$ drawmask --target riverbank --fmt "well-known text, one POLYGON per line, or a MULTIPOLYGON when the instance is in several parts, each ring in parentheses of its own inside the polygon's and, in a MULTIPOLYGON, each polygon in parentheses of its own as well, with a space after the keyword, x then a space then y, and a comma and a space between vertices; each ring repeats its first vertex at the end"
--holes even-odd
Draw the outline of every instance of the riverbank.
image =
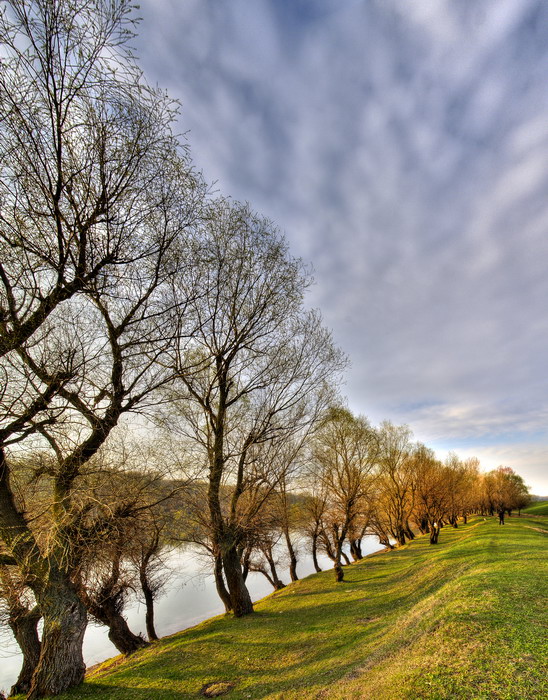
POLYGON ((331 698, 335 700, 374 697, 378 700, 429 699, 478 699, 537 700, 548 695, 547 549, 548 517, 510 517, 503 528, 492 518, 474 518, 457 529, 443 528, 438 546, 431 546, 424 536, 393 552, 373 554, 360 563, 345 568, 345 583, 336 584, 331 571, 309 577, 258 602, 255 615, 238 620, 220 616, 158 642, 128 659, 114 659, 97 666, 82 686, 60 698, 107 698, 115 700, 179 700, 198 697, 212 683, 229 698, 278 699, 331 698))

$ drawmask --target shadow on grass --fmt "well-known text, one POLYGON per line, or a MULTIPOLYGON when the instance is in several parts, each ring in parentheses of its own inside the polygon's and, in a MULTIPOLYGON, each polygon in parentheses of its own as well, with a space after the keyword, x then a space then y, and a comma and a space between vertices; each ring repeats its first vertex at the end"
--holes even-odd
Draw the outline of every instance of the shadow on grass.
MULTIPOLYGON (((475 521, 456 529, 444 528, 438 545, 429 545, 427 537, 422 537, 386 556, 371 556, 358 563, 345 568, 345 583, 335 584, 332 571, 325 571, 260 602, 254 615, 240 620, 224 617, 213 619, 198 627, 171 637, 160 643, 152 655, 146 650, 104 677, 92 678, 66 698, 104 698, 126 700, 197 698, 205 683, 221 680, 235 682, 235 686, 225 697, 234 699, 297 696, 301 688, 308 698, 367 664, 370 659, 383 662, 412 639, 428 633, 443 610, 443 597, 451 596, 451 584, 470 570, 470 588, 485 587, 483 578, 473 581, 475 570, 482 567, 483 557, 477 555, 496 547, 501 553, 500 565, 505 566, 542 534, 524 528, 516 544, 516 528, 496 528, 491 521, 475 521)), ((452 617, 458 623, 470 622, 468 615, 452 617)))

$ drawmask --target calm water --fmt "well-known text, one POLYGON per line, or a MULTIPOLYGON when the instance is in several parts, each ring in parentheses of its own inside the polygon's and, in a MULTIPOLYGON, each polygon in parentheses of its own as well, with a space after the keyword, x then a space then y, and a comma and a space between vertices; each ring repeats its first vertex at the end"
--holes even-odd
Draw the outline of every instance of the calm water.
MULTIPOLYGON (((203 561, 187 548, 169 554, 169 563, 172 573, 168 587, 163 595, 157 602, 155 608, 156 629, 159 636, 166 636, 196 624, 210 617, 224 612, 224 608, 216 592, 213 577, 207 574, 203 561)), ((21 658, 16 644, 8 630, 2 630, 0 637, 0 690, 7 691, 15 681, 20 670, 21 658)), ((89 666, 119 654, 108 638, 106 628, 88 624, 84 642, 84 656, 86 664, 89 666)), ((146 638, 144 617, 145 611, 144 606, 132 600, 128 605, 125 614, 131 629, 136 633, 141 632, 146 638)), ((251 573, 247 582, 253 601, 257 600, 272 592, 272 587, 263 575, 251 573)), ((312 559, 303 552, 299 556, 298 573, 301 578, 314 572, 312 559)), ((363 553, 368 554, 383 548, 375 537, 368 537, 363 540, 363 553)), ((332 569, 332 564, 328 558, 319 556, 320 566, 324 569, 332 569)), ((278 571, 285 584, 290 581, 288 571, 280 566, 278 571)))

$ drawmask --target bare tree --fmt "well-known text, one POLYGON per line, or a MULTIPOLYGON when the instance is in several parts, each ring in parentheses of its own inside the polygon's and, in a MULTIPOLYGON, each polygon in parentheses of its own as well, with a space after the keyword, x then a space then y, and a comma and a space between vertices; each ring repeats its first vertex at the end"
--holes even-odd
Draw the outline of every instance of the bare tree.
POLYGON ((80 515, 74 511, 71 496, 85 464, 97 452, 123 413, 136 409, 165 378, 156 361, 164 349, 169 312, 164 303, 174 269, 185 259, 180 240, 203 191, 170 129, 175 107, 166 97, 144 85, 126 47, 131 34, 130 5, 126 0, 92 0, 84 4, 70 0, 8 0, 0 17, 3 57, 0 66, 0 191, 0 371, 3 379, 0 400, 0 534, 10 554, 28 580, 44 618, 41 654, 28 697, 56 694, 82 681, 84 670, 81 648, 87 615, 74 583, 70 536, 80 515), (41 538, 28 517, 10 469, 16 452, 39 446, 55 455, 55 468, 51 475, 50 538, 41 538))
POLYGON ((89 613, 97 622, 106 626, 109 630, 108 637, 118 651, 124 654, 130 654, 147 645, 145 639, 131 631, 123 614, 124 607, 129 595, 136 588, 136 573, 134 568, 130 566, 128 547, 133 547, 126 528, 121 528, 110 536, 108 542, 104 542, 86 573, 84 584, 79 591, 89 613))
POLYGON ((452 480, 447 467, 436 459, 432 450, 419 443, 413 450, 410 463, 414 476, 414 519, 423 534, 429 534, 431 544, 437 544, 441 527, 451 508, 451 488, 452 480))
POLYGON ((305 536, 310 540, 311 554, 315 571, 319 573, 322 571, 318 561, 318 550, 322 533, 323 523, 327 505, 327 492, 324 484, 310 483, 306 489, 302 494, 303 500, 303 521, 302 526, 305 536))
POLYGON ((406 539, 413 539, 414 535, 409 523, 413 509, 414 487, 412 464, 410 459, 412 447, 411 438, 411 432, 407 426, 396 426, 386 420, 381 425, 378 431, 379 441, 379 471, 377 481, 377 494, 375 512, 372 519, 372 528, 382 541, 392 537, 400 545, 405 544, 406 539))
POLYGON ((317 313, 302 311, 302 296, 310 280, 302 263, 289 255, 286 244, 268 221, 254 215, 248 207, 221 201, 216 204, 205 232, 205 239, 196 269, 200 291, 190 309, 197 331, 189 341, 183 324, 175 365, 178 372, 178 381, 173 387, 172 398, 176 399, 188 434, 200 443, 208 462, 208 504, 213 548, 221 557, 233 611, 236 617, 252 612, 253 608, 243 577, 239 553, 246 537, 240 525, 239 503, 258 462, 257 450, 265 443, 284 440, 305 429, 315 420, 325 402, 327 382, 342 367, 343 357, 334 347, 329 334, 322 326, 317 313), (232 486, 230 502, 223 504, 223 484, 232 486))
POLYGON ((348 536, 355 540, 356 534, 361 528, 363 514, 369 510, 369 501, 373 493, 373 473, 377 462, 378 452, 378 440, 375 432, 364 418, 353 416, 347 409, 336 407, 330 409, 314 439, 312 449, 312 461, 310 478, 322 484, 325 496, 325 507, 321 515, 322 528, 319 536, 326 552, 334 562, 336 581, 344 581, 344 573, 342 568, 343 546, 348 536))

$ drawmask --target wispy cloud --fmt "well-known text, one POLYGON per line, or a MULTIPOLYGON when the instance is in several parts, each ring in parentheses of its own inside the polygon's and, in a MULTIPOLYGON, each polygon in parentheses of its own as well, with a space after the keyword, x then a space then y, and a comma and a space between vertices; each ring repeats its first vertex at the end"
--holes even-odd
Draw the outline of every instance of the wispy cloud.
POLYGON ((318 306, 353 363, 346 388, 352 406, 376 420, 387 417, 408 422, 417 432, 437 439, 508 440, 509 432, 526 440, 531 431, 547 434, 548 278, 545 267, 548 256, 548 90, 548 4, 542 0, 371 0, 367 2, 324 0, 233 0, 227 4, 210 0, 142 0, 144 20, 138 46, 147 75, 182 99, 181 130, 188 130, 195 161, 223 192, 249 201, 285 229, 293 250, 314 264, 317 282, 309 301, 318 306))

